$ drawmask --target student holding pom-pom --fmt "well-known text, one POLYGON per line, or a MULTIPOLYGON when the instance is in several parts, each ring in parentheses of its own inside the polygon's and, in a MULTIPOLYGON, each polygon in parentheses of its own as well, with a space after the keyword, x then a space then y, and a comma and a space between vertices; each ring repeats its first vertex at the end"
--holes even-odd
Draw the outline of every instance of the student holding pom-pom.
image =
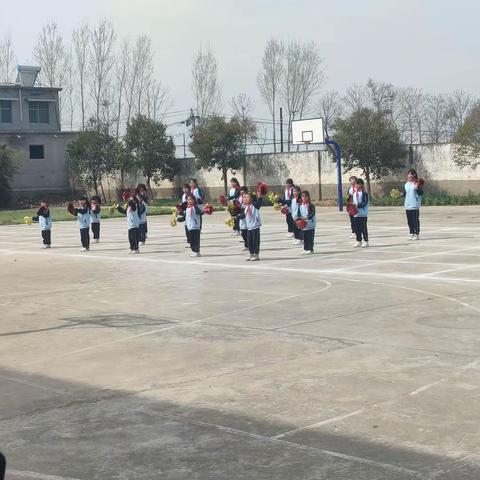
POLYGON ((39 210, 37 212, 37 216, 32 217, 32 222, 38 222, 41 229, 43 244, 42 248, 51 248, 51 236, 52 222, 52 218, 47 201, 43 200, 42 199, 39 210))

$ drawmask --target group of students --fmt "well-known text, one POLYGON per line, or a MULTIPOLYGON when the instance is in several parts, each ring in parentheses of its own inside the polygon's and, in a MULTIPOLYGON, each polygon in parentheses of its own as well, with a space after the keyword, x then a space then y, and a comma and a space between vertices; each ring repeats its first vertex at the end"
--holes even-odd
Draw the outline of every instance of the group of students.
MULTIPOLYGON (((266 192, 266 184, 259 183, 255 192, 251 192, 246 186, 242 187, 236 178, 231 178, 229 194, 220 200, 227 206, 232 218, 232 236, 240 236, 244 251, 250 253, 246 261, 258 261, 260 253, 260 229, 262 225, 260 212, 266 192)), ((314 253, 314 248, 316 221, 316 210, 308 191, 302 190, 290 178, 285 181, 284 195, 280 198, 275 196, 275 201, 281 205, 286 218, 287 236, 293 238, 293 245, 303 245, 302 254, 309 255, 314 253)), ((202 227, 202 216, 206 213, 210 214, 213 210, 208 204, 204 205, 204 193, 195 179, 191 179, 190 184, 183 184, 182 202, 177 206, 177 220, 185 223, 186 248, 191 248, 192 257, 200 257, 200 238, 202 227)), ((130 253, 137 254, 140 246, 144 245, 147 239, 147 215, 148 211, 147 190, 145 184, 139 184, 134 191, 126 190, 123 195, 124 206, 116 205, 112 208, 126 216, 130 253)), ((369 247, 369 241, 367 223, 370 200, 362 179, 352 176, 347 194, 347 211, 349 215, 352 237, 356 240, 353 247, 369 247)), ((80 197, 77 208, 71 202, 68 206, 68 211, 77 218, 80 229, 80 238, 83 252, 90 250, 90 228, 94 242, 100 242, 101 200, 95 195, 90 201, 85 197, 80 197)), ((403 193, 408 226, 410 231, 410 240, 418 240, 420 232, 420 218, 419 214, 423 192, 423 181, 414 169, 409 169, 403 193)), ((51 248, 52 217, 47 201, 42 201, 36 216, 31 219, 38 222, 42 231, 43 248, 51 248)))
MULTIPOLYGON (((352 176, 349 178, 350 186, 347 192, 347 210, 350 219, 351 233, 351 237, 356 239, 353 247, 369 247, 369 240, 367 224, 370 199, 366 191, 363 179, 352 176)), ((422 200, 424 180, 419 178, 415 169, 410 169, 407 173, 407 178, 402 195, 404 198, 404 204, 410 235, 408 239, 414 241, 419 240, 420 236, 420 209, 422 200)))
MULTIPOLYGON (((233 177, 230 181, 230 189, 227 196, 222 199, 233 207, 229 209, 233 217, 232 236, 241 236, 245 251, 249 251, 250 256, 245 260, 249 261, 258 261, 260 249, 260 234, 261 220, 259 211, 262 205, 266 191, 260 183, 255 194, 249 191, 247 187, 241 187, 237 179, 233 177)), ((292 179, 287 179, 283 198, 274 198, 283 207, 282 211, 286 214, 288 229, 287 237, 294 237, 293 243, 304 247, 302 254, 313 254, 316 222, 316 213, 315 206, 312 202, 308 191, 303 191, 295 185, 292 179)))

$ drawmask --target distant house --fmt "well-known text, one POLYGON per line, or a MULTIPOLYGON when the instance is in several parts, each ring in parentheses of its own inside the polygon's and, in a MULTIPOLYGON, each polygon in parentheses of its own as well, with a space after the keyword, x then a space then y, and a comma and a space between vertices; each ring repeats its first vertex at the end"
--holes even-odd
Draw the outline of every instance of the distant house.
POLYGON ((37 86, 37 78, 41 67, 23 66, 17 66, 18 72, 16 82, 11 84, 0 84, 0 145, 5 145, 22 151, 22 161, 19 173, 15 176, 13 184, 13 193, 17 196, 30 196, 42 194, 61 194, 69 191, 69 185, 65 162, 66 145, 76 136, 76 132, 61 132, 59 105, 59 93, 62 88, 52 88, 37 86))

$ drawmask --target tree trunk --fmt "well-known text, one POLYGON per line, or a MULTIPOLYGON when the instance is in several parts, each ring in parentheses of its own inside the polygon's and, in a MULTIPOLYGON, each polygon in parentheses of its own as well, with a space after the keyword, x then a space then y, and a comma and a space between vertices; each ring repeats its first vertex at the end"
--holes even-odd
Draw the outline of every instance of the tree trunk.
POLYGON ((276 138, 276 124, 275 126, 276 115, 275 108, 276 110, 275 98, 273 98, 272 118, 273 132, 273 139, 274 153, 278 152, 277 151, 276 138))
POLYGON ((155 198, 154 195, 154 193, 151 186, 151 177, 147 177, 146 181, 147 183, 147 188, 149 196, 152 200, 155 198))
POLYGON ((95 193, 98 197, 99 195, 98 184, 96 180, 94 180, 94 187, 95 193))
POLYGON ((224 187, 225 195, 229 194, 228 193, 228 188, 227 179, 228 171, 225 165, 222 168, 222 172, 224 183, 224 187))
POLYGON ((120 169, 120 179, 121 189, 124 190, 125 188, 125 171, 122 167, 122 169, 120 169))
POLYGON ((367 186, 367 192, 371 200, 371 186, 370 173, 368 169, 365 171, 365 175, 367 186))
POLYGON ((104 203, 108 202, 107 201, 103 185, 102 181, 100 181, 100 186, 102 193, 104 203))

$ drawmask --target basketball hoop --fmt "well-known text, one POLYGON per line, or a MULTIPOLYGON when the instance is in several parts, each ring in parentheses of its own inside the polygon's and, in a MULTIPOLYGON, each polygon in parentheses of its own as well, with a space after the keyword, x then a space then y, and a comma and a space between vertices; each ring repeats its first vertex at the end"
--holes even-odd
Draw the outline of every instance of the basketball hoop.
POLYGON ((324 137, 323 118, 311 118, 309 119, 294 120, 291 122, 292 128, 292 141, 293 145, 306 145, 308 150, 309 144, 321 144, 325 141, 324 137))

